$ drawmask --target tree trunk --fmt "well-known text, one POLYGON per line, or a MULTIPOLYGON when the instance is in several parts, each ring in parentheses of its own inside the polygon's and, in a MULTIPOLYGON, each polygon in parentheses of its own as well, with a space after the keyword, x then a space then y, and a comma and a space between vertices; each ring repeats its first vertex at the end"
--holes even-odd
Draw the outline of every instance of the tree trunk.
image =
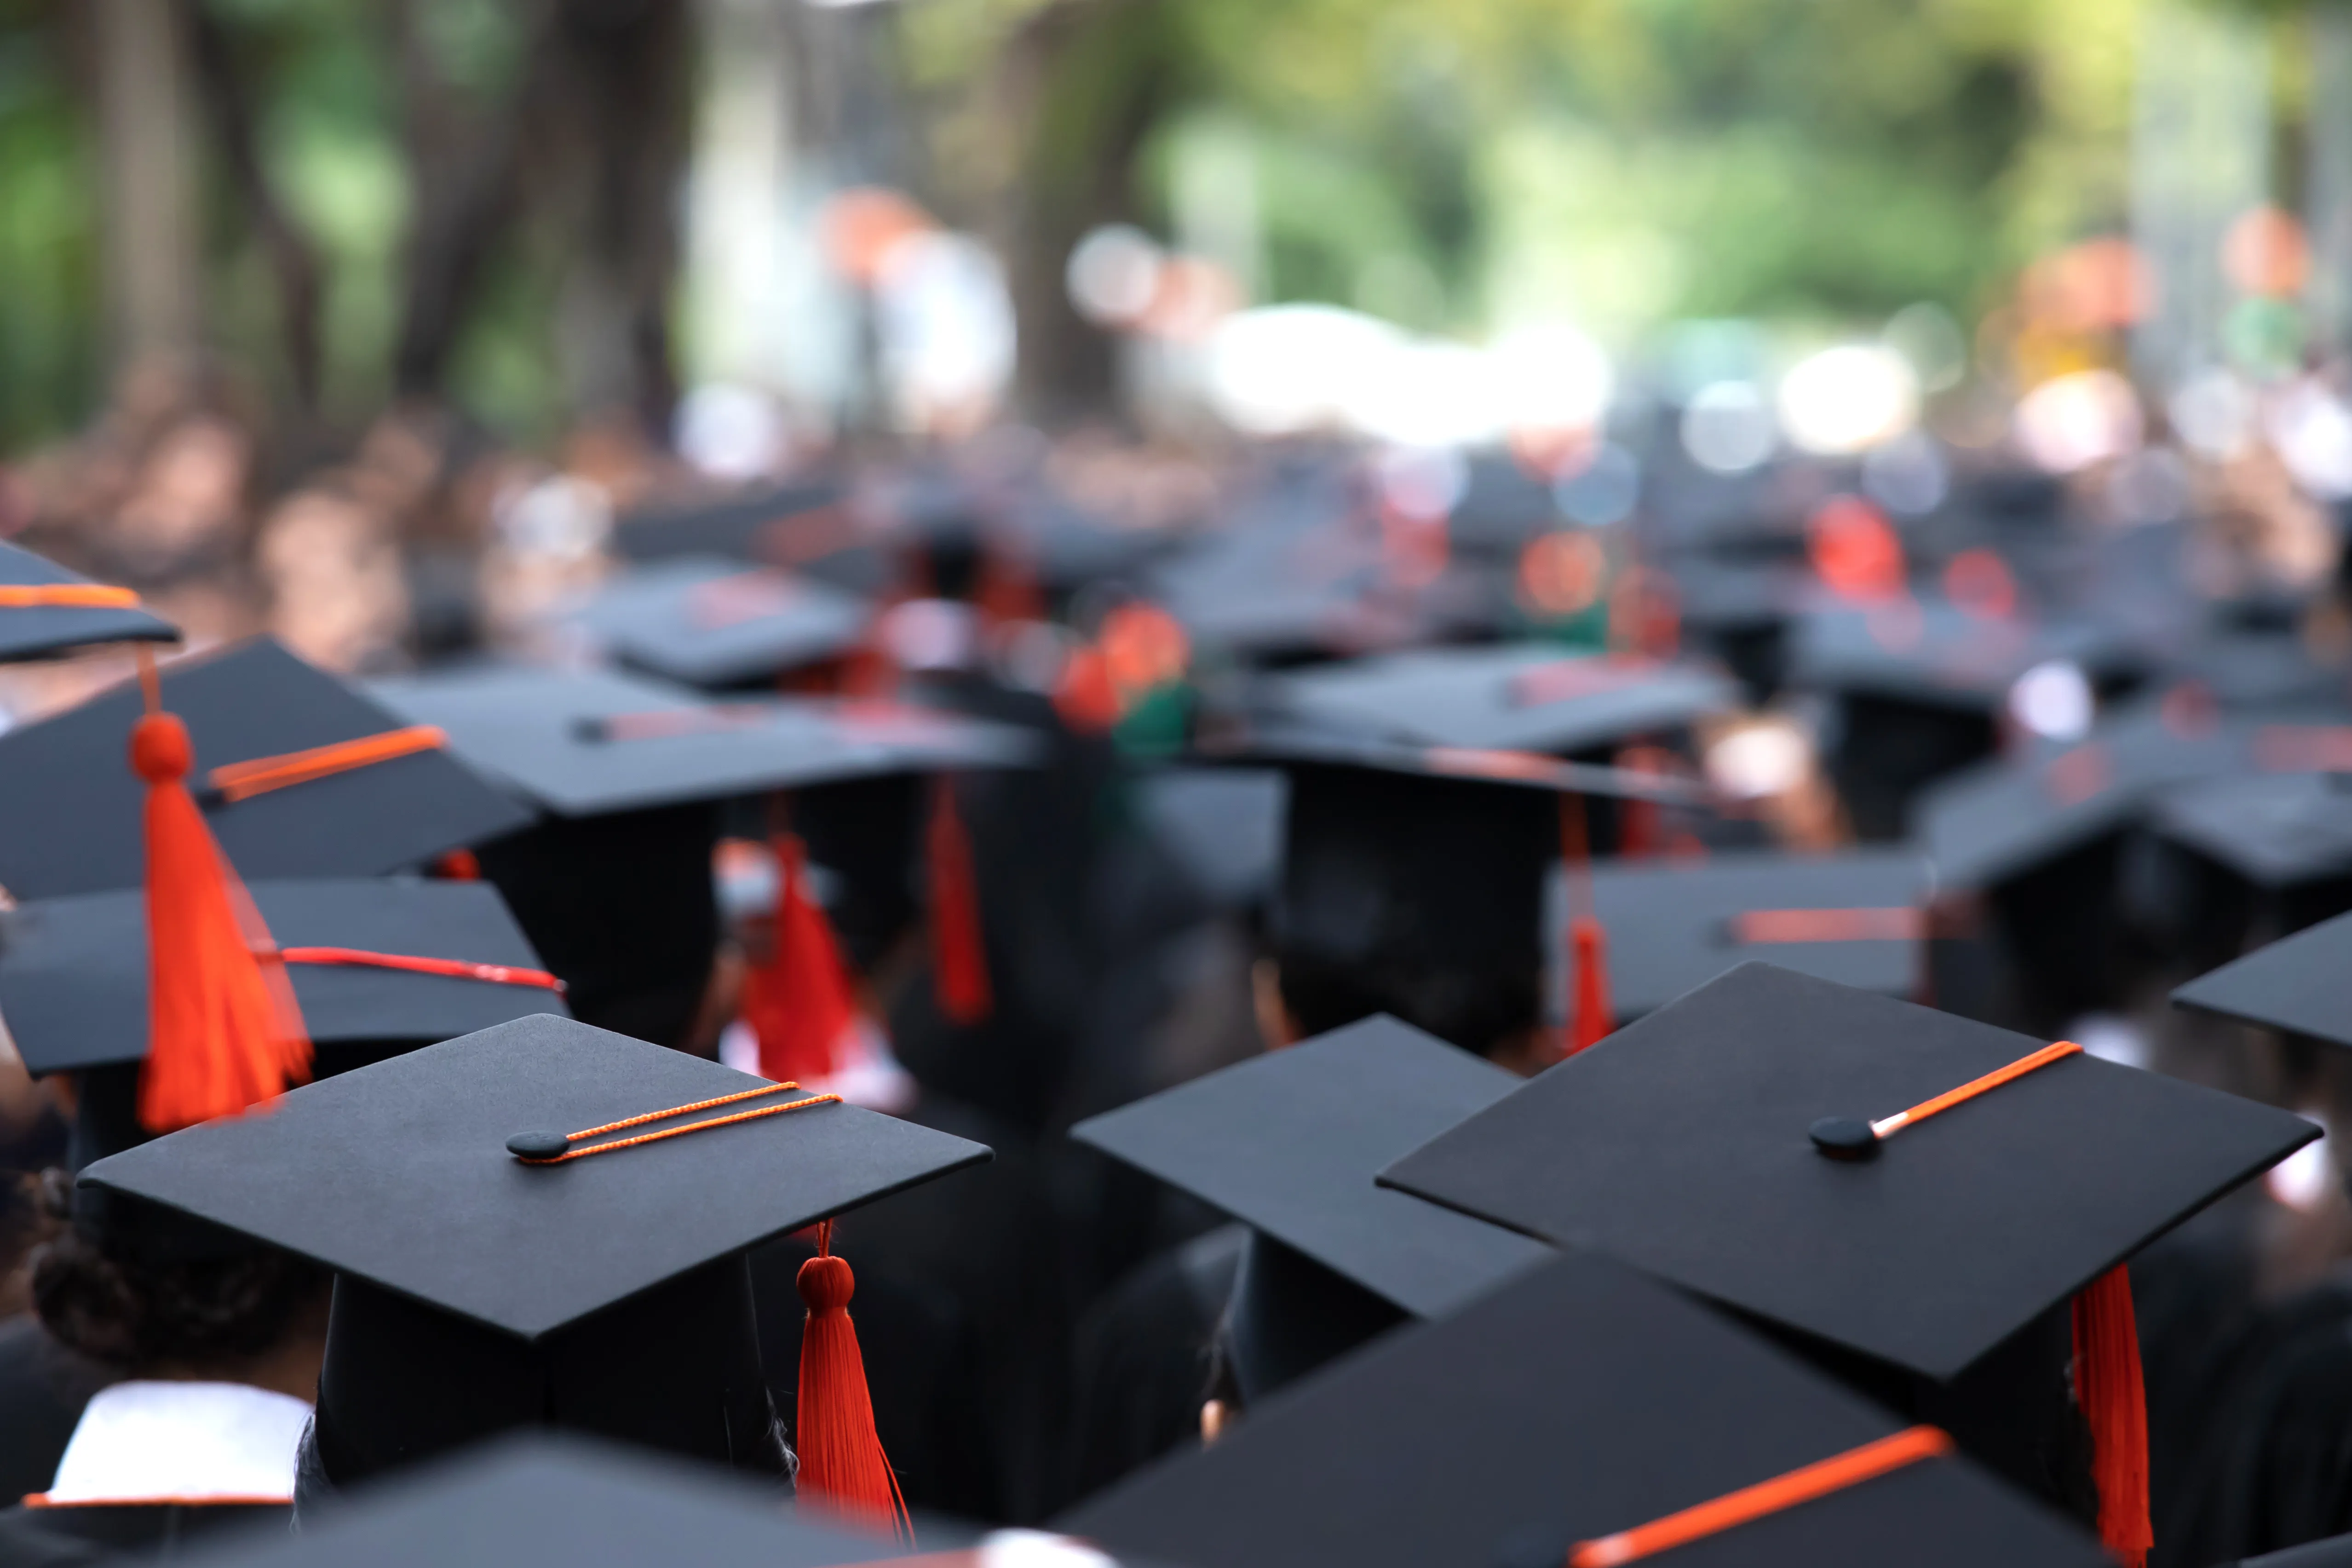
POLYGON ((173 0, 92 0, 98 88, 108 344, 116 371, 184 355, 196 347, 201 326, 202 264, 196 231, 185 42, 173 0))

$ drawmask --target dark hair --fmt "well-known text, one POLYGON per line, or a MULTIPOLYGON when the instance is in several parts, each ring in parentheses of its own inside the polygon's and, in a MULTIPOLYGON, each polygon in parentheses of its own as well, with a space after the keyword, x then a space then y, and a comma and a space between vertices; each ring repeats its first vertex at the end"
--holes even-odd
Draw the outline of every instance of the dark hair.
POLYGON ((1474 1053, 1486 1054, 1540 1021, 1540 977, 1528 967, 1503 964, 1479 969, 1402 959, 1376 966, 1336 963, 1278 946, 1276 953, 1282 1000, 1303 1034, 1311 1037, 1383 1011, 1474 1053))
POLYGON ((116 1252, 76 1229, 69 1221, 72 1185, 65 1172, 54 1170, 44 1175, 44 1203, 64 1225, 33 1257, 32 1289, 34 1307, 47 1331, 68 1347, 103 1364, 135 1373, 162 1365, 202 1365, 258 1354, 279 1343, 304 1308, 314 1302, 331 1277, 317 1266, 277 1249, 258 1247, 232 1256, 172 1262, 147 1261, 116 1252))

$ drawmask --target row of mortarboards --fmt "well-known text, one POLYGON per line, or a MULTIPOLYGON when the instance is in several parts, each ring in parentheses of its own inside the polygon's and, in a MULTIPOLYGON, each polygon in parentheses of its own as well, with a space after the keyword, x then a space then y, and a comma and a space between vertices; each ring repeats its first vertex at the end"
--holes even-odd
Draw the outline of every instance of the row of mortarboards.
MULTIPOLYGON (((1286 780, 1265 919, 1289 1030, 1313 1039, 1082 1124, 1076 1136, 1210 1202, 1250 1228, 1220 1347, 1232 1432, 1084 1501, 1061 1524, 1121 1558, 1164 1562, 1706 1561, 2086 1562, 2147 1551, 2147 1435, 2125 1263, 2147 1242, 2317 1135, 2301 1118, 1897 999, 1919 992, 1928 877, 2000 890, 2144 824, 2231 845, 2245 816, 2178 787, 2324 776, 2328 717, 2142 669, 2148 699, 2074 747, 1984 768, 1929 800, 1927 845, 1792 860, 1746 846, 1703 785, 1669 766, 1611 767, 1630 738, 1677 734, 1737 695, 1701 664, 1507 647, 1415 651, 1272 674, 1197 727, 1194 759, 1286 780), (1645 864, 1609 852, 1712 834, 1732 849, 1645 864), (1491 1067, 1566 1054, 1530 1084, 1491 1067)), ((351 688, 264 643, 198 658, 0 740, 0 812, 43 829, 0 848, 0 879, 19 901, 0 960, 0 1009, 32 1070, 77 1073, 78 1226, 125 1250, 199 1262, 263 1242, 334 1270, 327 1361, 293 1501, 304 1531, 278 1553, 481 1555, 570 1534, 587 1561, 635 1562, 696 1531, 672 1474, 620 1482, 594 1449, 521 1450, 427 1476, 344 1505, 340 1495, 514 1427, 556 1427, 780 1477, 791 1462, 765 1407, 746 1249, 987 1158, 981 1145, 641 1043, 681 1033, 709 962, 712 806, 793 795, 788 825, 826 866, 866 849, 927 867, 934 941, 952 945, 952 794, 908 780, 1029 761, 1017 731, 882 702, 743 695, 793 667, 856 657, 866 611, 821 580, 703 564, 626 578, 588 612, 620 661, 660 675, 482 668, 351 688), (482 881, 398 875, 467 850, 482 881), (307 1075, 265 1115, 235 1114, 307 1075)), ((1990 733, 2016 679, 2050 661, 2038 634, 1976 622, 1906 595, 1798 616, 1791 663, 1849 702, 1846 750, 1865 772, 1905 705, 1990 733)), ((712 1546, 816 1563, 885 1552, 794 1534, 809 1512, 901 1521, 839 1326, 848 1275, 812 1263, 796 1421, 799 1522, 710 1503, 712 1546)), ((169 633, 132 606, 16 555, 27 591, 0 611, 11 653, 169 633)), ((2326 1037, 2326 926, 2206 980, 2185 1000, 2326 1037)), ((1252 570, 1216 553, 1281 549, 1248 533, 1176 562, 1171 580, 1252 570)), ((941 1528, 924 1542, 993 1555, 1081 1548, 941 1528)), ((812 895, 784 856, 779 927, 812 895)))

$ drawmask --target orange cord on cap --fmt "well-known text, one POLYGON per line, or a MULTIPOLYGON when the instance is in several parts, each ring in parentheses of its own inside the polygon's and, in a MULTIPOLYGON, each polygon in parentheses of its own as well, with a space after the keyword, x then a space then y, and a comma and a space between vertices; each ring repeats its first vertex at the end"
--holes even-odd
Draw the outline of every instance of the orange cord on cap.
POLYGON ((131 765, 147 785, 144 805, 145 887, 150 959, 149 1047, 140 1082, 137 1117, 147 1131, 162 1133, 249 1110, 308 1078, 311 1051, 295 999, 260 915, 215 841, 184 781, 194 763, 194 746, 184 722, 161 708, 161 687, 152 653, 142 648, 138 664, 146 712, 133 725, 130 746, 131 765))
POLYGON ((2134 1307, 2126 1266, 2119 1264, 2076 1294, 2072 1306, 2074 1391, 2093 1436, 2093 1473, 2098 1495, 2098 1530, 2107 1551, 2127 1568, 2140 1568, 2152 1546, 2146 1399, 2134 1307))
POLYGON ((362 967, 399 970, 499 984, 535 987, 562 993, 567 989, 564 982, 553 974, 538 969, 473 961, 384 953, 335 946, 302 946, 279 949, 275 956, 282 962, 310 965, 362 967))
MULTIPOLYGON (((527 1165, 551 1165, 717 1127, 826 1103, 842 1103, 840 1094, 826 1093, 585 1147, 574 1147, 547 1158, 517 1157, 527 1165)), ((657 1121, 801 1087, 789 1080, 679 1106, 643 1113, 564 1135, 567 1144, 657 1121)))
POLYGON ((0 609, 44 608, 136 609, 140 602, 137 593, 129 589, 93 583, 0 584, 0 609))
POLYGON ((911 1526, 902 1495, 877 1434, 859 1344, 846 1309, 855 1289, 854 1274, 846 1261, 831 1254, 832 1220, 818 1227, 818 1254, 803 1264, 795 1283, 808 1309, 803 1329, 797 1390, 794 1438, 799 1465, 795 1481, 798 1497, 871 1527, 889 1529, 902 1543, 912 1545, 911 1526))
POLYGON ((1882 1140, 1902 1128, 1912 1125, 2008 1082, 2084 1050, 2079 1044, 2059 1040, 2004 1066, 1902 1112, 1869 1124, 1873 1134, 1882 1140))
POLYGON ((1612 1568, 1664 1552, 1852 1487, 1911 1464, 1952 1452, 1952 1438, 1934 1427, 1917 1426, 1642 1525, 1579 1544, 1567 1556, 1568 1568, 1612 1568))
POLYGON ((446 746, 446 733, 433 726, 414 726, 303 750, 216 767, 209 773, 208 781, 226 801, 235 802, 277 789, 446 746))
POLYGON ((1906 906, 1814 909, 1771 909, 1745 911, 1731 916, 1729 926, 1732 941, 1738 945, 1769 945, 1883 940, 1904 941, 1922 939, 1927 932, 1926 912, 1906 906))

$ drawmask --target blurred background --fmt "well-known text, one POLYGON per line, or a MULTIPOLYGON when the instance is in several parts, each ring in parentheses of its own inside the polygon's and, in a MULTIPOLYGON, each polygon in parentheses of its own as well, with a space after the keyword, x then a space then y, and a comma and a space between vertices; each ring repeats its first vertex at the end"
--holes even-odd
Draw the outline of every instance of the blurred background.
POLYGON ((137 584, 202 637, 267 623, 310 657, 344 669, 397 665, 439 637, 435 587, 505 536, 586 559, 616 508, 915 448, 1048 456, 1093 509, 1155 528, 1208 516, 1234 453, 1268 441, 1332 440, 1411 454, 1507 451, 1553 486, 1569 522, 1606 527, 1640 505, 1645 434, 1664 430, 1703 472, 1764 474, 1787 456, 1862 461, 1865 493, 1899 517, 1934 509, 1957 463, 2023 459, 2119 521, 2173 520, 2201 498, 2234 521, 2225 569, 2308 581, 2334 564, 2326 509, 2351 489, 2352 9, 2198 0, 0 0, 0 531, 137 584))

